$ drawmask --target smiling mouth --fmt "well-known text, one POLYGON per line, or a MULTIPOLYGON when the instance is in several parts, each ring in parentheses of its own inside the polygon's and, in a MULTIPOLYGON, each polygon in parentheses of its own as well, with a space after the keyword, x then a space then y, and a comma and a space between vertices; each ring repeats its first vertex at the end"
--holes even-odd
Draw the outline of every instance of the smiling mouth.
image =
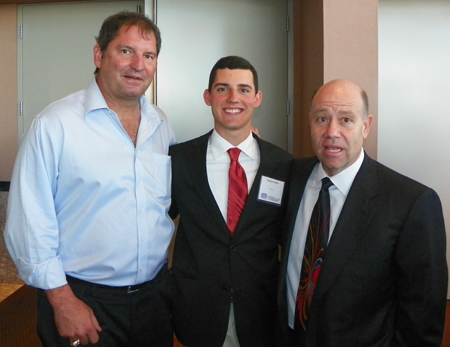
POLYGON ((128 76, 124 76, 128 79, 138 81, 142 80, 142 78, 136 76, 132 76, 126 75, 128 76))
POLYGON ((224 109, 224 112, 228 114, 237 114, 241 112, 242 112, 242 110, 238 108, 226 108, 228 109, 224 109))

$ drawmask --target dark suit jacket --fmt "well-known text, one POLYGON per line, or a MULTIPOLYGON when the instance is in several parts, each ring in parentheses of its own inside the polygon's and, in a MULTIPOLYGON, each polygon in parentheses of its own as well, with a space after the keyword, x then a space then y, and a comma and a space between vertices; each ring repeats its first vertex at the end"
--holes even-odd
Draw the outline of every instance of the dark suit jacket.
POLYGON ((260 165, 236 230, 234 236, 230 236, 226 223, 217 205, 207 180, 206 159, 207 144, 210 133, 196 139, 171 147, 173 180, 172 185, 172 216, 174 210, 179 212, 180 217, 175 244, 172 270, 175 282, 173 319, 176 334, 181 343, 188 346, 212 347, 222 345, 226 335, 231 301, 234 306, 237 333, 241 346, 255 347, 272 346, 276 317, 276 292, 279 266, 278 253, 287 189, 285 184, 281 207, 256 200, 262 175, 286 182, 289 178, 292 156, 285 151, 256 137, 260 152, 260 165))
MULTIPOLYGON (((446 238, 441 204, 438 196, 433 190, 393 171, 365 155, 365 159, 352 185, 325 253, 325 258, 311 304, 304 346, 324 347, 413 346, 440 346, 444 326, 447 288, 446 238)), ((284 335, 287 339, 282 345, 292 345, 288 340, 292 336, 287 324, 286 270, 294 224, 304 189, 317 158, 294 160, 283 241, 283 251, 278 294, 279 316, 284 335)))

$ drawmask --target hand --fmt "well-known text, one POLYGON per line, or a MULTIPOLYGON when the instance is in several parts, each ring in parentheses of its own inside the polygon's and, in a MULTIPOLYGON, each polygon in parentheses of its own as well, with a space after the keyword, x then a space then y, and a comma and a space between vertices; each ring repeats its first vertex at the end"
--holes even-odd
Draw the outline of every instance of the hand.
POLYGON ((69 285, 64 286, 53 290, 46 291, 47 297, 54 311, 56 325, 59 333, 63 337, 68 337, 71 343, 77 340, 83 345, 90 343, 94 344, 99 341, 99 337, 98 333, 102 330, 91 308, 75 296, 69 285))

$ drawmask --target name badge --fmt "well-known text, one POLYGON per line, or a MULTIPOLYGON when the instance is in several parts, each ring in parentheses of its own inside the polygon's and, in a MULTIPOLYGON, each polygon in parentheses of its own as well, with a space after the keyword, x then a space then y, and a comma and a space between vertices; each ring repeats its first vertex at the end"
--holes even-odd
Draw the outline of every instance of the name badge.
POLYGON ((264 176, 261 177, 261 182, 258 195, 258 201, 262 201, 268 203, 276 205, 280 205, 281 203, 283 192, 285 182, 264 176))

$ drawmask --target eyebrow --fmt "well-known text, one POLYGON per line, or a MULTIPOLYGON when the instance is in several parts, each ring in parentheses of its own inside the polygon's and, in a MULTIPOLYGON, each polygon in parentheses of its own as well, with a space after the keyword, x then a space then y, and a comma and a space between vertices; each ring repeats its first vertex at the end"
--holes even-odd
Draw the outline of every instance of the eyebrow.
MULTIPOLYGON (((325 108, 320 108, 314 111, 313 114, 319 114, 326 113, 326 114, 330 113, 328 108, 327 108, 323 107, 325 108)), ((353 111, 349 110, 341 110, 336 113, 339 115, 355 115, 355 113, 353 111)))
MULTIPOLYGON (((118 46, 119 49, 126 49, 136 52, 136 49, 131 46, 127 44, 123 44, 118 46)), ((157 56, 157 53, 152 51, 148 51, 143 53, 144 54, 149 54, 157 56)))
POLYGON ((354 112, 349 110, 350 111, 347 111, 343 110, 345 111, 340 111, 339 110, 338 115, 349 116, 347 115, 354 116, 355 116, 355 113, 354 112))
MULTIPOLYGON (((214 84, 214 88, 215 87, 221 86, 228 87, 231 85, 227 83, 223 83, 219 82, 219 83, 214 84)), ((242 88, 242 87, 246 88, 253 89, 251 85, 245 84, 238 84, 238 86, 242 88)))

